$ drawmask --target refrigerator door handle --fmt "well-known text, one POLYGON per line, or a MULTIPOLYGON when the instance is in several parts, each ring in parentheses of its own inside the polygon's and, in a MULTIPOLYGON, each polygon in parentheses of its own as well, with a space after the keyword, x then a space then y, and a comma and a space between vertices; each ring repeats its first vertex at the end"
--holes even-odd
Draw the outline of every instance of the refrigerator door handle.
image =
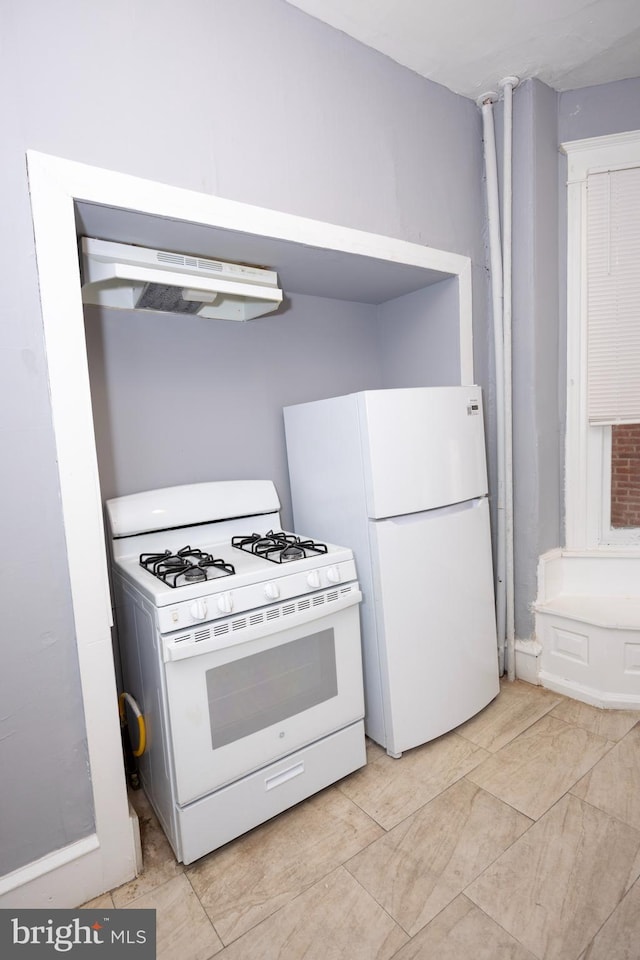
POLYGON ((391 522, 397 525, 409 525, 423 522, 450 514, 458 514, 468 510, 477 509, 484 501, 486 497, 482 497, 424 511, 381 519, 371 521, 374 523, 380 523, 391 522))

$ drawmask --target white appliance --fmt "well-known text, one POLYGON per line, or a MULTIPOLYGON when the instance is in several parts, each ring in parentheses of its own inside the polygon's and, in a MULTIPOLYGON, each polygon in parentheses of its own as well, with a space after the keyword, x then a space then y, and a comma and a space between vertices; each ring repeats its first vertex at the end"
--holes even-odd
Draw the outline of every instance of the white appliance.
POLYGON ((396 758, 405 750, 440 736, 474 715, 497 695, 499 686, 482 400, 478 386, 375 390, 288 407, 284 414, 295 529, 313 528, 322 538, 338 537, 354 550, 363 596, 361 608, 367 734, 396 758))
POLYGON ((280 532, 278 496, 271 481, 220 481, 160 489, 109 500, 106 505, 113 557, 113 584, 124 689, 140 704, 147 729, 147 748, 138 761, 140 779, 179 860, 189 863, 360 767, 366 762, 359 608, 361 598, 352 551, 280 532))
POLYGON ((275 310, 282 301, 283 295, 275 272, 262 268, 173 252, 152 249, 91 238, 82 238, 82 302, 117 308, 195 315, 207 318, 243 321, 250 320, 275 310))

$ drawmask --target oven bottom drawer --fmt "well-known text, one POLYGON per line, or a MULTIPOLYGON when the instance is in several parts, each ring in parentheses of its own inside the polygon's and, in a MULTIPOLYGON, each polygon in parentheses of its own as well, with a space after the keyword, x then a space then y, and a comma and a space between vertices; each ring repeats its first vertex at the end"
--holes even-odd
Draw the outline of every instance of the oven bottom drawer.
POLYGON ((359 721, 238 781, 184 807, 176 807, 179 849, 175 855, 186 864, 190 863, 262 823, 357 769, 366 763, 366 756, 363 721, 359 721))

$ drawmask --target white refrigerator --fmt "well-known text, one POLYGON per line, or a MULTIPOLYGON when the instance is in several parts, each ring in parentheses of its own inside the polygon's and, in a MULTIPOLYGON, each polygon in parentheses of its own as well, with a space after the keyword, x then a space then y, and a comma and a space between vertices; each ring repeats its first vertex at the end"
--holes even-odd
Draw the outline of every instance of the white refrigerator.
POLYGON ((295 531, 353 548, 362 592, 361 617, 367 734, 394 756, 446 733, 482 710, 499 692, 497 646, 482 399, 478 386, 373 390, 287 407, 284 416, 295 531))

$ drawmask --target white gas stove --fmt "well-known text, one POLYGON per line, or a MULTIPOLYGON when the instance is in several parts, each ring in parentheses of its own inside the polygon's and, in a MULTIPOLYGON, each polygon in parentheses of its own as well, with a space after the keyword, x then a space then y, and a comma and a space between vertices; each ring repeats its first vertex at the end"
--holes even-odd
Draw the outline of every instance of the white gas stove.
POLYGON ((280 530, 278 494, 270 481, 220 481, 150 491, 107 501, 107 516, 111 537, 117 626, 125 690, 141 705, 149 732, 147 749, 139 761, 140 778, 179 859, 190 862, 364 764, 363 700, 358 605, 361 598, 352 551, 280 530))

